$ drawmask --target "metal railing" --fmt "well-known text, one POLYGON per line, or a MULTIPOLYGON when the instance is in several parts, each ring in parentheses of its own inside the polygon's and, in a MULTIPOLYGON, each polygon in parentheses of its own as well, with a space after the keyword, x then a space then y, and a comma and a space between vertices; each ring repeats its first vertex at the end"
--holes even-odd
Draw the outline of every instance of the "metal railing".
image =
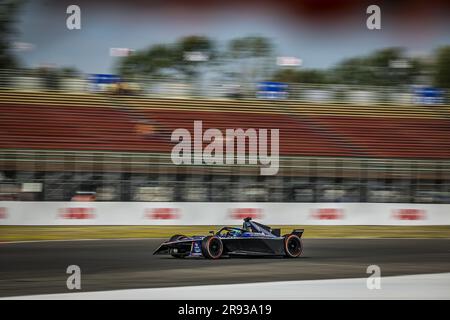
POLYGON ((32 172, 25 176, 16 173, 5 175, 0 181, 0 200, 21 201, 72 201, 78 194, 93 193, 96 201, 108 201, 199 202, 387 202, 410 203, 450 203, 450 181, 439 182, 432 180, 417 181, 413 179, 396 180, 378 179, 332 179, 312 177, 299 178, 291 177, 281 177, 259 181, 246 180, 247 177, 198 175, 194 179, 188 175, 167 175, 163 176, 120 173, 113 177, 97 173, 83 174, 83 180, 77 172, 32 172))
MULTIPOLYGON (((110 172, 161 173, 173 171, 189 173, 198 171, 198 165, 173 165, 170 153, 87 151, 78 150, 74 151, 56 150, 31 150, 0 149, 0 170, 37 171, 91 171, 95 168, 100 171, 110 172)), ((364 178, 382 177, 403 178, 436 179, 450 180, 450 160, 446 159, 436 160, 412 159, 395 159, 352 157, 325 157, 281 156, 279 162, 280 174, 290 176, 309 176, 313 175, 337 178, 353 177, 364 178)), ((204 170, 214 174, 251 174, 253 169, 257 174, 260 167, 256 165, 223 165, 201 166, 204 170)))
POLYGON ((167 154, 126 153, 79 151, 29 150, 4 150, 0 151, 0 200, 30 200, 69 201, 79 192, 94 192, 98 201, 211 201, 226 202, 230 201, 245 202, 402 202, 450 203, 450 161, 442 160, 418 160, 347 158, 282 157, 280 164, 280 176, 258 176, 242 167, 229 166, 228 168, 204 168, 200 172, 195 166, 181 168, 173 165, 167 154))

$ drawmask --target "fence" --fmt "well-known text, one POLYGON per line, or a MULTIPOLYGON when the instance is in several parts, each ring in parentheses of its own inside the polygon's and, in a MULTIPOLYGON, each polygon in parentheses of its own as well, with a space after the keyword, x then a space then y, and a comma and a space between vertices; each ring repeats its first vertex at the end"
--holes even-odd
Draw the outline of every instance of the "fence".
MULTIPOLYGON (((291 83, 287 86, 285 98, 289 100, 305 102, 330 103, 334 102, 368 104, 444 104, 450 102, 448 91, 444 93, 443 97, 439 99, 426 99, 418 97, 413 86, 384 87, 357 85, 319 85, 299 83, 291 83)), ((185 81, 177 79, 155 78, 140 76, 128 81, 126 90, 122 88, 125 93, 147 97, 196 98, 253 99, 261 96, 258 92, 258 83, 239 83, 210 79, 190 81, 185 81)), ((89 75, 73 77, 57 76, 51 73, 45 74, 38 74, 34 72, 25 73, 20 71, 0 70, 0 89, 8 89, 34 91, 60 91, 73 93, 100 92, 108 89, 101 89, 89 80, 89 75)))
POLYGON ((112 202, 1 202, 0 206, 0 225, 237 225, 242 223, 243 218, 251 217, 263 223, 273 225, 410 225, 450 225, 449 204, 403 204, 343 203, 339 204, 321 203, 306 203, 302 204, 286 203, 241 203, 237 204, 225 203, 168 203, 164 202, 156 203, 138 202, 134 203, 112 202))
POLYGON ((15 151, 1 150, 0 155, 0 200, 57 201, 68 201, 83 193, 94 194, 97 201, 172 201, 199 202, 203 201, 218 202, 363 202, 450 203, 450 165, 448 161, 403 160, 344 158, 282 158, 280 162, 280 175, 272 177, 254 175, 249 167, 200 168, 186 168, 174 166, 167 155, 125 153, 127 154, 50 151, 15 151))

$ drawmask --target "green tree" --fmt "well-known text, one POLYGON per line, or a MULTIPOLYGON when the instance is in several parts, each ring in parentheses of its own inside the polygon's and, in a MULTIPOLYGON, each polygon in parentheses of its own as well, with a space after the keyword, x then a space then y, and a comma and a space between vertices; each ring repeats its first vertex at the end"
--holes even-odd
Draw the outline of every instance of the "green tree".
POLYGON ((393 47, 395 48, 386 48, 375 52, 367 56, 363 56, 347 59, 338 64, 332 71, 333 79, 335 83, 366 85, 390 86, 395 85, 405 85, 412 84, 415 78, 424 71, 424 65, 419 59, 406 57, 402 48, 393 47))
POLYGON ((80 76, 81 72, 76 68, 71 66, 67 66, 59 69, 58 72, 60 73, 61 77, 70 78, 75 78, 79 76, 80 76))
POLYGON ((17 62, 11 51, 11 44, 12 38, 16 32, 14 28, 15 19, 23 2, 24 1, 18 0, 9 0, 3 1, 0 5, 0 69, 6 68, 10 69, 17 66, 17 62))
POLYGON ((264 78, 268 77, 271 70, 271 60, 273 60, 274 47, 269 38, 258 36, 248 36, 246 37, 232 39, 228 45, 228 55, 235 64, 234 67, 237 68, 236 74, 238 74, 242 81, 249 81, 253 82, 259 78, 264 78))
POLYGON ((121 59, 118 68, 118 72, 123 76, 129 77, 138 75, 163 76, 171 72, 177 72, 189 78, 195 77, 199 73, 198 69, 202 62, 189 60, 186 59, 186 54, 194 52, 200 52, 208 57, 208 61, 214 59, 215 55, 214 43, 206 37, 196 36, 189 36, 178 40, 175 44, 158 44, 151 47, 149 49, 137 51, 127 57, 121 59))
POLYGON ((267 57, 271 55, 273 51, 273 46, 270 40, 267 38, 259 36, 246 36, 248 37, 237 38, 230 41, 229 46, 229 50, 232 58, 236 59, 249 58, 256 58, 267 57))
POLYGON ((435 54, 434 77, 433 82, 435 86, 442 88, 450 88, 450 46, 443 46, 445 47, 438 48, 435 54))
POLYGON ((197 77, 200 71, 199 70, 201 65, 208 65, 216 59, 217 54, 214 42, 208 38, 203 36, 189 36, 181 38, 177 41, 174 48, 175 64, 175 68, 189 79, 197 77), (187 58, 194 53, 197 53, 205 58, 205 60, 194 60, 187 58))
POLYGON ((138 51, 122 59, 119 66, 119 72, 122 76, 131 77, 129 76, 141 75, 162 76, 165 69, 173 68, 175 64, 175 57, 173 49, 170 46, 157 44, 146 50, 138 51))
POLYGON ((361 57, 352 58, 346 59, 340 63, 333 69, 332 74, 335 83, 350 84, 370 84, 373 79, 373 70, 368 64, 367 59, 361 57))
POLYGON ((297 70, 290 68, 286 69, 279 69, 274 75, 272 80, 277 81, 291 83, 301 83, 322 84, 329 83, 329 77, 326 71, 314 69, 297 70))

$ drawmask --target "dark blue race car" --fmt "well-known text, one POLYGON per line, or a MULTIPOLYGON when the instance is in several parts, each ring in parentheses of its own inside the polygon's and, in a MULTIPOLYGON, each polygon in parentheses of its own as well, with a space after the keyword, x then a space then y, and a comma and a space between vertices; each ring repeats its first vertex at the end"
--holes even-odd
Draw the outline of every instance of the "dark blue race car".
POLYGON ((299 257, 302 253, 303 249, 303 245, 301 239, 304 229, 295 229, 289 234, 280 237, 280 229, 274 229, 251 220, 251 218, 245 218, 242 228, 234 227, 223 227, 218 232, 210 231, 211 235, 205 236, 194 236, 190 237, 182 235, 174 235, 167 241, 161 244, 154 252, 154 254, 169 254, 176 258, 195 257, 204 257, 210 259, 217 259, 223 256, 236 256, 240 255, 253 256, 283 256, 291 258, 299 257))

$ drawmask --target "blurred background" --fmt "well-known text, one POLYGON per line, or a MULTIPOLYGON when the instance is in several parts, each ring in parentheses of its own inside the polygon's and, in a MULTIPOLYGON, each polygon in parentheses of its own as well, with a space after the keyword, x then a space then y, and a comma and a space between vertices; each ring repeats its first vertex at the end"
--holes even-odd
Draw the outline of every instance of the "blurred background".
POLYGON ((213 1, 76 1, 81 10, 81 30, 68 30, 66 25, 68 1, 40 0, 32 1, 5 0, 0 6, 0 201, 76 201, 215 202, 361 202, 401 203, 450 203, 450 36, 449 5, 444 1, 411 1, 381 2, 381 30, 367 30, 367 1, 247 1, 229 1, 225 4, 213 1), (192 128, 193 120, 202 120, 204 128, 280 128, 280 170, 277 176, 260 176, 258 166, 174 166, 170 158, 170 134, 176 128, 192 128))
MULTIPOLYGON (((0 297, 36 294, 64 293, 63 299, 132 297, 155 298, 199 297, 232 298, 257 281, 249 295, 266 299, 333 298, 333 292, 353 298, 448 298, 450 257, 450 0, 367 1, 363 0, 227 0, 0 0, 0 297), (206 235, 225 226, 241 226, 247 216, 282 232, 287 250, 292 230, 304 229, 304 256, 299 259, 224 259, 213 263, 196 259, 176 262, 171 258, 185 256, 171 249, 172 257, 152 256, 164 239, 182 239, 184 235, 206 235), (194 121, 202 121, 203 131, 214 128, 225 134, 227 129, 279 129, 279 172, 274 175, 261 175, 261 164, 174 164, 170 155, 177 143, 170 140, 175 129, 185 128, 193 135, 194 121), (366 13, 370 4, 380 6, 380 30, 367 28, 373 13, 366 13), (313 290, 297 290, 301 280, 313 281, 328 279, 313 290), (82 296, 66 296, 80 277, 82 269, 82 296), (369 279, 378 282, 381 270, 383 290, 372 290, 369 279), (133 292, 120 290, 139 288, 159 290, 133 292), (99 291, 100 296, 83 296, 88 291, 99 291)), ((202 251, 211 243, 203 238, 202 251)))

